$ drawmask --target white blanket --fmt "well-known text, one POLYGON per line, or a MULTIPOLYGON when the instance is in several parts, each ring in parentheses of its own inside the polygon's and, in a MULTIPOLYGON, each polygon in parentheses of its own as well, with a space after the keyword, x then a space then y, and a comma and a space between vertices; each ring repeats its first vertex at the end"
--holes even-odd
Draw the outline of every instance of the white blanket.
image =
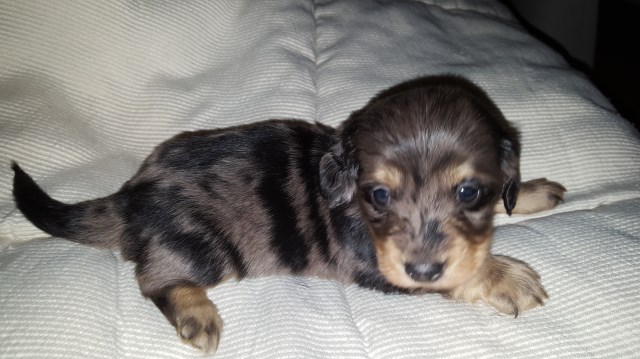
POLYGON ((28 1, 0 0, 0 337, 0 357, 61 358, 169 358, 202 357, 200 353, 180 343, 173 328, 151 302, 141 297, 130 263, 123 262, 115 253, 48 238, 24 219, 12 203, 10 160, 17 160, 54 197, 69 203, 112 193, 131 176, 154 145, 183 130, 220 127, 274 118, 296 118, 336 125, 383 88, 420 75, 447 73, 463 74, 482 86, 523 134, 522 178, 548 177, 568 187, 566 202, 554 210, 530 216, 498 217, 493 251, 526 260, 541 274, 550 299, 544 307, 522 313, 517 319, 497 314, 491 307, 451 302, 437 295, 413 296, 389 295, 312 278, 276 277, 226 283, 208 291, 226 323, 217 358, 446 358, 637 357, 640 353, 640 138, 584 76, 569 68, 562 58, 526 33, 500 4, 489 0, 375 1, 135 1, 28 1))

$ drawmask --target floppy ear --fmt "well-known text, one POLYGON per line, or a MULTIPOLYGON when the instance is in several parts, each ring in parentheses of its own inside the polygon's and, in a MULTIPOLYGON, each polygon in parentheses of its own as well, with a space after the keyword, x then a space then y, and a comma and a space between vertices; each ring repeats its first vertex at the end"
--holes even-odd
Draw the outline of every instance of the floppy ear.
POLYGON ((350 202, 356 190, 356 186, 358 167, 346 152, 342 144, 339 142, 331 147, 329 151, 323 155, 320 161, 320 187, 322 195, 329 200, 331 209, 341 204, 350 202))
POLYGON ((500 143, 500 164, 503 177, 502 198, 507 215, 511 215, 513 208, 515 208, 520 184, 519 157, 520 144, 516 134, 504 137, 500 143))

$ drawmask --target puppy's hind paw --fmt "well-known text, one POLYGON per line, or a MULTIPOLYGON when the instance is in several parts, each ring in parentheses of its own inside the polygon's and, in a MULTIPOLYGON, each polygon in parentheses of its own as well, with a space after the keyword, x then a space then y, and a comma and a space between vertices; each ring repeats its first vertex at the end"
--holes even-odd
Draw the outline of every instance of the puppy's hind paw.
POLYGON ((213 303, 209 302, 186 309, 177 316, 176 321, 176 330, 181 339, 186 343, 206 353, 214 353, 217 349, 223 325, 222 321, 213 303))
POLYGON ((206 353, 212 353, 216 351, 219 342, 223 327, 223 322, 214 303, 209 300, 204 287, 190 286, 176 286, 148 295, 163 313, 175 328, 179 337, 186 343, 206 353))
POLYGON ((450 292, 449 296, 454 299, 469 302, 482 301, 492 306, 502 313, 518 316, 522 311, 543 305, 548 296, 540 281, 540 276, 525 262, 506 256, 490 256, 478 275, 463 285, 450 292))

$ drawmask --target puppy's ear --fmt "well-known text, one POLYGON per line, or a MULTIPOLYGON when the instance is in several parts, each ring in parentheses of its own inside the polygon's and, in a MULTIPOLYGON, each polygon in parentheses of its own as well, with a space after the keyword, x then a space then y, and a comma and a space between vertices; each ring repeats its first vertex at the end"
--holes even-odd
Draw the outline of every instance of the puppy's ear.
POLYGON ((519 155, 520 144, 516 132, 510 136, 508 135, 503 138, 500 143, 500 164, 503 177, 502 198, 507 215, 511 215, 513 208, 515 208, 520 184, 519 155))
POLYGON ((323 155, 320 161, 320 187, 322 195, 329 200, 331 209, 341 204, 350 202, 356 190, 356 186, 358 167, 354 160, 346 152, 342 144, 339 142, 331 147, 329 151, 323 155))

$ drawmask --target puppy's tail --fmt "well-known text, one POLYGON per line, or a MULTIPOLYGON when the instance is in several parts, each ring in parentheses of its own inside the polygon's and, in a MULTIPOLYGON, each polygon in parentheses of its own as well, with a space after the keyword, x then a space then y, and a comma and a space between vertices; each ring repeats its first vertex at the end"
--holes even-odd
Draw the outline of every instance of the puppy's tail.
POLYGON ((53 236, 67 239, 75 242, 114 249, 118 247, 121 233, 121 221, 114 208, 112 197, 106 197, 82 202, 75 204, 66 204, 53 199, 38 186, 35 182, 16 162, 12 162, 12 168, 14 172, 13 194, 17 207, 35 226, 53 236))

